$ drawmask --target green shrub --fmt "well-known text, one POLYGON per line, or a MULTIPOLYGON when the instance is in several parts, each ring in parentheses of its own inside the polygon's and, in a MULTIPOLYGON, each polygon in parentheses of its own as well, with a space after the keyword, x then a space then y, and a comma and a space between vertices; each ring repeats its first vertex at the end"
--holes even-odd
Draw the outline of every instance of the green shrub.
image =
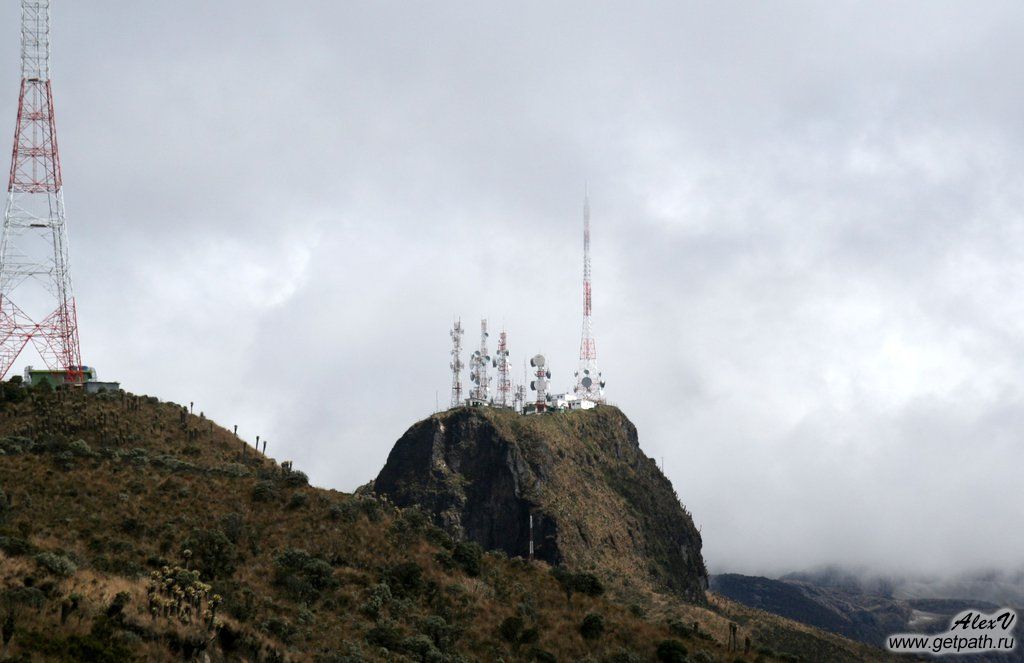
POLYGON ((308 485, 308 478, 306 474, 297 470, 291 470, 285 475, 284 480, 285 485, 292 487, 299 487, 308 485))
POLYGON ((252 494, 252 500, 258 502, 268 502, 275 498, 276 492, 275 484, 271 481, 265 480, 259 482, 254 486, 252 494))
POLYGON ((399 629, 391 622, 384 622, 376 625, 367 632, 365 639, 369 644, 395 651, 400 650, 403 643, 402 635, 399 629))
POLYGON ((31 554, 36 548, 24 538, 9 536, 0 536, 0 550, 9 555, 14 556, 31 554))
POLYGON ((130 464, 138 466, 146 465, 149 461, 148 451, 142 448, 133 448, 123 456, 130 464))
POLYGON ((175 456, 168 454, 163 454, 153 457, 150 463, 155 467, 168 469, 173 472, 178 472, 196 469, 193 464, 182 460, 175 456))
POLYGON ((692 663, 714 663, 714 657, 708 652, 704 650, 698 650, 691 658, 692 663))
POLYGON ((9 381, 2 383, 2 399, 7 402, 22 402, 27 396, 27 392, 22 381, 22 376, 18 375, 12 377, 9 381))
POLYGON ((33 445, 32 439, 16 436, 7 436, 0 439, 0 448, 6 455, 14 455, 22 453, 29 450, 33 445))
POLYGON ((44 552, 37 554, 34 558, 39 568, 53 575, 64 577, 68 577, 74 574, 77 570, 77 566, 69 558, 64 555, 48 552, 44 552))
POLYGON ((443 661, 444 657, 428 636, 422 634, 418 634, 404 639, 400 646, 400 650, 412 655, 419 661, 443 661))
POLYGON ((458 543, 452 553, 452 560, 458 566, 468 575, 472 577, 479 576, 481 569, 481 562, 483 554, 483 550, 481 546, 475 542, 469 541, 470 542, 463 541, 458 543))
POLYGON ((687 655, 688 651, 681 641, 670 639, 659 643, 656 650, 656 655, 659 661, 663 663, 687 663, 688 659, 687 655))
POLYGON ((668 626, 671 633, 677 637, 684 639, 691 639, 694 634, 694 630, 692 624, 687 624, 677 619, 670 619, 668 622, 668 626))
POLYGON ((542 663, 557 663, 558 659, 555 655, 543 649, 536 648, 530 651, 530 654, 535 662, 542 663))
POLYGON ((418 596, 424 589, 423 570, 416 562, 409 561, 392 566, 384 573, 384 581, 390 586, 392 593, 400 598, 413 597, 418 596))
POLYGON ((236 512, 232 512, 222 517, 220 523, 220 528, 231 543, 237 544, 241 538, 245 530, 245 522, 243 516, 236 512))
POLYGON ((307 494, 302 492, 294 492, 288 502, 287 508, 292 509, 297 509, 305 507, 308 504, 309 498, 307 494))
POLYGON ((524 627, 524 622, 522 618, 516 615, 505 618, 501 623, 498 629, 498 633, 503 640, 510 643, 517 643, 524 627))
POLYGON ((77 439, 69 444, 68 449, 75 457, 93 457, 97 455, 91 448, 85 440, 81 439, 77 439))
POLYGON ((375 499, 369 497, 351 496, 341 502, 332 504, 328 510, 329 517, 334 520, 350 523, 356 522, 360 516, 365 516, 372 522, 379 522, 382 512, 380 505, 375 499))
POLYGON ((360 607, 360 612, 374 619, 379 619, 384 608, 392 599, 392 593, 390 587, 386 582, 375 584, 369 591, 369 595, 366 600, 360 607))
POLYGON ((601 596, 604 592, 604 586, 598 577, 592 573, 583 572, 574 574, 575 591, 587 596, 596 597, 601 596))
POLYGON ((556 567, 551 568, 551 573, 563 588, 567 598, 570 602, 574 593, 581 593, 588 596, 597 597, 604 593, 603 584, 596 575, 586 572, 572 572, 562 567, 556 567))
POLYGON ((419 630, 430 637, 438 649, 443 652, 449 650, 460 635, 460 629, 447 623, 444 618, 438 615, 431 615, 419 621, 419 630))
POLYGON ((642 663, 643 661, 642 657, 633 651, 623 648, 605 658, 606 663, 642 663))
POLYGON ((39 588, 30 586, 16 586, 3 591, 0 596, 4 605, 18 605, 39 610, 46 604, 46 596, 39 588))
POLYGON ((337 585, 337 581, 333 577, 333 571, 329 563, 321 558, 314 556, 303 550, 290 548, 275 558, 275 571, 274 584, 282 588, 296 600, 310 602, 318 598, 321 592, 337 585))
POLYGON ((537 627, 531 627, 523 630, 519 637, 519 643, 528 645, 531 644, 535 644, 539 641, 540 633, 537 627))
POLYGON ((192 563, 206 580, 232 577, 235 570, 235 562, 236 554, 234 544, 220 529, 193 529, 191 533, 181 546, 182 550, 190 550, 192 554, 192 563))
POLYGON ((278 617, 271 617, 262 623, 262 630, 286 644, 291 643, 297 633, 297 628, 285 619, 278 617))
POLYGON ((603 634, 605 626, 605 622, 602 615, 595 613, 590 613, 585 616, 580 626, 580 633, 585 639, 592 640, 600 638, 603 634))

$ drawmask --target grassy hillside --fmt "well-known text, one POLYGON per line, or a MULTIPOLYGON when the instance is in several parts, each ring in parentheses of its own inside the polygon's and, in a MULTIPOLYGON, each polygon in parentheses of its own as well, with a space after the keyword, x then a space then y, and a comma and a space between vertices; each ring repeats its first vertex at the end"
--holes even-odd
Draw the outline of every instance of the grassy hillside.
MULTIPOLYGON (((807 660, 873 660, 882 653, 713 598, 710 608, 689 606, 654 594, 631 606, 616 602, 587 576, 554 574, 545 563, 513 560, 452 541, 416 510, 400 510, 381 501, 307 486, 305 476, 258 454, 227 431, 172 404, 124 394, 27 393, 9 384, 3 384, 0 421, 0 630, 8 660, 126 661, 192 660, 301 661, 649 661, 681 660, 668 640, 689 651, 689 660, 735 660, 724 646, 730 618, 742 619, 740 636, 755 634, 755 646, 778 646, 784 640, 771 634, 797 633, 812 643, 828 643, 828 658, 809 657, 806 642, 796 645, 807 660), (683 624, 699 623, 697 635, 683 624)), ((753 652, 740 660, 795 660, 753 652)))

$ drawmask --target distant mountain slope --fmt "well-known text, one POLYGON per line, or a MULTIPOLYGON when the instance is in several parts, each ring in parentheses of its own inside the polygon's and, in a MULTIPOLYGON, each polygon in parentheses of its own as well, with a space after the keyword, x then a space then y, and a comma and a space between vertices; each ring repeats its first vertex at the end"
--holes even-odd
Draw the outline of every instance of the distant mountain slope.
POLYGON ((864 642, 881 646, 886 635, 905 629, 913 611, 909 606, 891 599, 849 592, 836 588, 819 587, 809 583, 790 580, 780 580, 735 574, 712 575, 711 587, 715 592, 738 602, 864 642))
POLYGON ((395 445, 374 484, 374 490, 402 506, 420 506, 451 534, 512 555, 528 556, 532 513, 536 557, 577 569, 589 569, 634 588, 668 590, 698 604, 705 601, 706 572, 701 553, 701 537, 668 480, 640 448, 635 427, 617 407, 601 406, 595 409, 528 416, 497 408, 458 408, 429 417, 410 428, 395 445))
MULTIPOLYGON (((736 602, 876 646, 884 646, 886 636, 894 633, 909 632, 936 633, 947 629, 953 617, 964 610, 994 611, 1002 607, 1021 608, 1011 603, 994 603, 978 598, 907 598, 900 595, 905 584, 924 592, 922 581, 906 581, 894 578, 863 577, 837 569, 827 569, 812 573, 792 573, 777 579, 736 574, 711 575, 710 583, 713 591, 736 602)), ((1024 652, 1009 655, 991 655, 966 657, 972 661, 1024 661, 1024 652)), ((939 591, 949 585, 940 583, 931 589, 939 591)), ((960 660, 953 657, 944 657, 951 661, 960 660)), ((1017 633, 1022 635, 1018 622, 1017 633)))
POLYGON ((29 392, 4 382, 0 391, 0 648, 0 657, 15 661, 396 661, 655 661, 662 642, 675 641, 696 660, 734 661, 726 646, 730 620, 763 651, 743 660, 790 661, 797 655, 820 661, 889 660, 881 651, 712 596, 710 608, 686 604, 667 595, 637 593, 629 604, 613 598, 587 575, 553 574, 546 563, 509 559, 451 539, 415 509, 401 509, 380 500, 309 487, 303 474, 247 448, 232 433, 171 403, 121 393, 90 396, 80 393, 29 392))

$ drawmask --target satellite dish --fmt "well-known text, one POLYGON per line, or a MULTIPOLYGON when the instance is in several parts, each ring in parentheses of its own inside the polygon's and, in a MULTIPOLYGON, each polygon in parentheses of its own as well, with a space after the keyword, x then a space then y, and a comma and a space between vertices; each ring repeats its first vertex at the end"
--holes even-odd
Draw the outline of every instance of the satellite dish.
POLYGON ((585 388, 589 390, 593 383, 592 379, 589 377, 584 377, 581 381, 581 383, 585 388))
POLYGON ((534 356, 531 360, 531 366, 541 367, 545 366, 546 361, 543 355, 538 354, 534 356))
POLYGON ((546 373, 546 378, 550 379, 551 377, 551 373, 549 369, 546 373))
POLYGON ((536 390, 536 382, 531 380, 530 385, 531 390, 536 390))
POLYGON ((600 384, 600 387, 603 389, 605 386, 605 382, 602 381, 600 384))

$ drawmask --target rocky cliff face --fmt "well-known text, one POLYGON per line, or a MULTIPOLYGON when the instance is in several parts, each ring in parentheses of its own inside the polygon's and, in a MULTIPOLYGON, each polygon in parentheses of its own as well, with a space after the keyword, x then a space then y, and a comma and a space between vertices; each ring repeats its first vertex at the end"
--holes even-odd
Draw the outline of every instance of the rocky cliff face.
POLYGON ((701 537, 669 482, 639 447, 636 429, 621 411, 609 405, 592 410, 524 416, 505 410, 460 408, 440 413, 413 425, 396 443, 373 488, 401 506, 418 506, 432 515, 438 524, 454 535, 515 556, 528 556, 531 537, 530 516, 536 558, 571 568, 594 570, 621 588, 668 590, 692 602, 704 602, 707 575, 701 553, 701 537))

